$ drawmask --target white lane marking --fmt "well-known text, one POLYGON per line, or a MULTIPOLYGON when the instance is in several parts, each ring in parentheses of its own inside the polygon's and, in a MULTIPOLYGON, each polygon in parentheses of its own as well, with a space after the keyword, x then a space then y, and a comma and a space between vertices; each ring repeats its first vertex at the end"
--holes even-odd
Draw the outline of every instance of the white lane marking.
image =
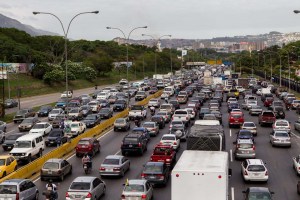
POLYGON ((299 139, 300 139, 300 136, 296 135, 295 133, 291 132, 291 134, 292 134, 299 139))
POLYGON ((230 136, 231 137, 232 137, 232 133, 231 129, 229 130, 230 136))
POLYGON ((233 158, 232 149, 230 149, 230 161, 233 162, 233 158))
POLYGON ((13 132, 17 130, 18 129, 16 129, 6 132, 6 134, 12 133, 13 132))
MULTIPOLYGON (((108 134, 113 131, 113 129, 109 131, 103 135, 98 138, 97 140, 99 140, 104 137, 108 134)), ((73 155, 67 158, 68 161, 73 158, 76 154, 74 153, 73 155)), ((38 179, 33 180, 34 183, 38 181, 39 179, 40 181, 40 177, 36 178, 38 179)), ((116 156, 119 152, 120 154, 120 151, 115 154, 116 156)))
POLYGON ((120 149, 119 151, 114 154, 117 155, 122 151, 120 149))
POLYGON ((231 187, 231 199, 234 200, 235 199, 234 196, 234 187, 231 187))

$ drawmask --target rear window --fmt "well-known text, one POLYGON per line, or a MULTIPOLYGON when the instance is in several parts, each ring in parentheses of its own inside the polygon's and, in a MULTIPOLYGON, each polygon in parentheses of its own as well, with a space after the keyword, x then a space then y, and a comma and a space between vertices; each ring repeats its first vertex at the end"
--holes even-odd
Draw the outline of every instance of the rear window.
POLYGON ((271 112, 264 112, 263 115, 264 116, 274 117, 274 114, 271 112))
POLYGON ((17 186, 13 185, 0 185, 0 194, 16 194, 17 192, 17 186))
POLYGON ((168 149, 169 151, 169 149, 157 147, 157 148, 154 149, 154 153, 157 155, 165 155, 165 153, 168 149))
POLYGON ((164 136, 164 138, 163 136, 161 140, 174 140, 175 137, 171 136, 164 136))
POLYGON ((143 126, 143 127, 152 128, 154 127, 154 124, 152 123, 145 123, 143 126))
POLYGON ((277 132, 276 131, 275 136, 280 137, 289 137, 288 133, 284 132, 277 132))
POLYGON ((175 111, 175 114, 181 114, 186 115, 187 113, 187 111, 177 111, 179 110, 175 111))
POLYGON ((70 189, 75 190, 89 190, 90 188, 90 182, 73 182, 70 187, 70 189))
POLYGON ((77 143, 80 145, 89 145, 89 141, 87 140, 81 140, 77 143))
POLYGON ((126 143, 138 142, 138 138, 132 137, 126 137, 124 140, 125 144, 126 143))
POLYGON ((143 185, 129 184, 131 185, 126 185, 124 189, 124 191, 129 192, 144 192, 144 186, 143 185))
POLYGON ((160 109, 171 109, 171 105, 161 105, 160 109))
POLYGON ((252 149, 253 148, 253 144, 242 143, 244 144, 240 144, 239 143, 238 148, 243 149, 252 149))
POLYGON ((59 168, 59 164, 54 162, 46 162, 43 167, 43 169, 58 169, 59 168))
POLYGON ((265 171, 265 167, 262 165, 249 165, 248 167, 248 171, 252 171, 259 172, 265 171))
POLYGON ((145 173, 160 173, 164 170, 162 170, 162 166, 154 165, 146 165, 143 171, 145 173))
POLYGON ((247 127, 255 127, 255 124, 253 123, 244 123, 244 126, 247 127))
POLYGON ((276 126, 287 126, 290 125, 286 122, 278 122, 277 121, 276 126))
POLYGON ((237 119, 243 117, 239 114, 234 114, 236 115, 232 115, 231 117, 237 119))
POLYGON ((119 165, 119 159, 105 159, 103 163, 103 164, 110 165, 119 165))
POLYGON ((131 108, 131 110, 143 110, 143 106, 137 105, 133 105, 131 108))

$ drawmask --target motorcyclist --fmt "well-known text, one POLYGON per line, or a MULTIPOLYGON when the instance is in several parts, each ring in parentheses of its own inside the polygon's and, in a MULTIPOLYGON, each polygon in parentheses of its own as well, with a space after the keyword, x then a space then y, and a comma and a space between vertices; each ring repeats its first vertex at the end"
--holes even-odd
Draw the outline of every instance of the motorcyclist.
POLYGON ((135 117, 134 122, 137 127, 141 126, 140 125, 140 118, 139 117, 135 117))
POLYGON ((155 108, 156 107, 152 106, 150 108, 151 115, 153 116, 155 113, 155 108))
POLYGON ((53 183, 51 179, 50 178, 49 183, 46 184, 46 188, 48 192, 49 191, 48 193, 45 193, 45 196, 50 199, 58 199, 57 186, 53 183))
POLYGON ((82 159, 82 163, 84 167, 84 164, 87 164, 88 168, 92 168, 92 163, 91 159, 88 154, 89 153, 85 153, 85 154, 82 159))

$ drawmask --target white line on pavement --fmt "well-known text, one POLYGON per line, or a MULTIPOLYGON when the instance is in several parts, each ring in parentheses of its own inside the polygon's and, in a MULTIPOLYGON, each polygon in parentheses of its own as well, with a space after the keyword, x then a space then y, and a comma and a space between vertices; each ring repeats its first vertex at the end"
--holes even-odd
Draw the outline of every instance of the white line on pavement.
POLYGON ((230 161, 233 162, 233 160, 232 149, 230 149, 230 161))
POLYGON ((16 129, 12 130, 5 133, 8 134, 17 130, 16 129))
POLYGON ((291 132, 293 135, 299 139, 300 139, 300 136, 296 135, 295 133, 291 132))
POLYGON ((229 130, 230 136, 231 137, 232 137, 232 133, 231 129, 229 130))
POLYGON ((231 199, 234 200, 235 199, 234 196, 234 187, 231 187, 231 199))
POLYGON ((122 151, 120 149, 119 151, 114 154, 117 155, 122 151))

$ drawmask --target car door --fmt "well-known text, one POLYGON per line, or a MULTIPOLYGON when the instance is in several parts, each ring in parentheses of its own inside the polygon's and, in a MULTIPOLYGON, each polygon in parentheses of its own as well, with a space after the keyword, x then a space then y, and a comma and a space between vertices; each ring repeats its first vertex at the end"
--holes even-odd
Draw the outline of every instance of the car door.
POLYGON ((146 188, 146 192, 147 200, 151 200, 151 199, 153 195, 153 189, 151 185, 147 182, 146 182, 145 186, 146 188))
POLYGON ((19 192, 20 190, 19 197, 20 199, 29 200, 30 200, 30 194, 28 190, 27 189, 27 181, 22 181, 19 185, 19 192))
POLYGON ((130 164, 128 159, 126 158, 122 158, 122 166, 125 170, 126 172, 129 168, 130 164))
POLYGON ((9 174, 13 171, 12 169, 12 165, 10 157, 9 157, 7 158, 6 159, 6 163, 5 161, 6 165, 6 173, 9 174))
POLYGON ((71 165, 68 161, 64 160, 63 162, 65 167, 65 171, 64 169, 66 175, 67 174, 71 171, 71 165))
POLYGON ((102 195, 103 191, 103 184, 101 184, 101 182, 99 178, 95 178, 92 183, 93 189, 92 188, 92 193, 94 197, 96 196, 98 198, 102 195))

